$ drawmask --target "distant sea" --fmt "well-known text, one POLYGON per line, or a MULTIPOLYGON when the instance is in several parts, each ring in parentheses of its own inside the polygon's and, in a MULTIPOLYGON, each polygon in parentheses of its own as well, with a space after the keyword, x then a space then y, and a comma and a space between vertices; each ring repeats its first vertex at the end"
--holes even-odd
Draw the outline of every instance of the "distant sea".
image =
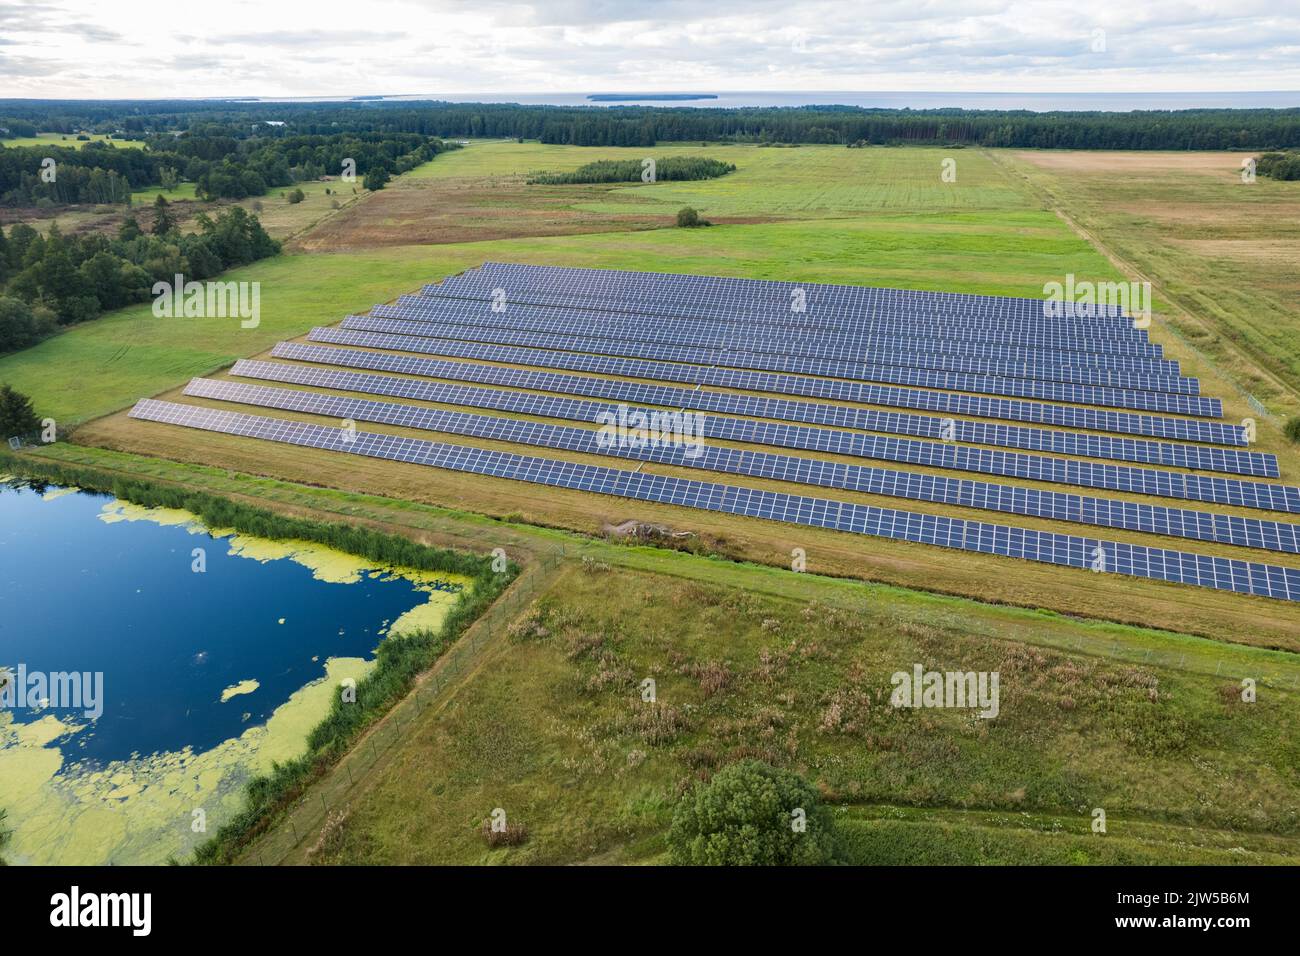
POLYGON ((468 103, 516 103, 526 105, 589 106, 604 107, 639 105, 679 108, 795 107, 817 105, 834 105, 872 108, 911 109, 962 108, 966 109, 1052 111, 1093 111, 1176 110, 1200 108, 1300 108, 1300 91, 1219 92, 1059 93, 928 92, 733 92, 698 90, 702 98, 665 100, 609 99, 592 100, 591 96, 609 97, 619 91, 594 91, 590 93, 430 93, 388 96, 369 95, 362 97, 239 98, 248 101, 271 102, 336 102, 356 99, 368 102, 435 100, 468 103))

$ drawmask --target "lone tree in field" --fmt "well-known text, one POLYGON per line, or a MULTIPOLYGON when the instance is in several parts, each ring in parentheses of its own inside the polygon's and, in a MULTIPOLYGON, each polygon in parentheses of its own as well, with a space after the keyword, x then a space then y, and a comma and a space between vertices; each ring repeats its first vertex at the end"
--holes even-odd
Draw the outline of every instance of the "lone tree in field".
POLYGON ((31 435, 41 428, 41 423, 33 408, 29 398, 6 384, 0 386, 0 438, 31 435))
POLYGON ((672 863, 679 865, 821 865, 835 862, 838 846, 831 812, 821 805, 817 791, 796 774, 753 760, 732 764, 686 794, 676 808, 668 838, 672 863))
POLYGON ((169 204, 163 195, 159 194, 154 204, 155 218, 152 233, 157 236, 163 236, 175 229, 177 224, 169 209, 169 204))
POLYGON ((390 178, 389 171, 381 167, 377 167, 367 172, 363 179, 363 186, 368 190, 379 190, 384 188, 390 178))
POLYGON ((709 224, 701 219, 697 211, 691 207, 684 207, 677 213, 676 220, 676 226, 684 228, 693 228, 709 224))

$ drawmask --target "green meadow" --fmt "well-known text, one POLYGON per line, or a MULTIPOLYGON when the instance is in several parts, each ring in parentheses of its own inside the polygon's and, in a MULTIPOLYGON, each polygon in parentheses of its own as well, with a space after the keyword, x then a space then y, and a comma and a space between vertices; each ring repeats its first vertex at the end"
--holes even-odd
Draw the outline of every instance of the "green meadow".
MULTIPOLYGON (((1065 273, 1116 278, 1107 261, 981 154, 957 150, 957 183, 940 182, 941 150, 811 148, 707 147, 659 147, 658 154, 695 152, 737 163, 738 171, 716 181, 627 186, 609 190, 619 204, 655 203, 669 210, 691 201, 706 215, 758 216, 765 221, 722 224, 695 230, 666 229, 310 253, 293 252, 225 274, 223 280, 259 282, 261 323, 251 330, 230 319, 156 319, 149 304, 130 307, 68 331, 27 351, 0 358, 0 379, 31 395, 40 411, 68 425, 106 414, 274 344, 487 260, 498 260, 1031 296, 1065 273)), ((643 151, 481 142, 442 156, 408 175, 412 177, 509 177, 643 151)), ((333 211, 324 184, 311 184, 307 201, 291 207, 278 195, 262 197, 263 217, 276 235, 306 228, 322 215, 348 215, 348 209, 333 211)))
MULTIPOLYGON (((1037 634, 1024 634, 1025 613, 912 599, 906 592, 875 593, 855 606, 837 605, 830 587, 799 575, 791 598, 715 584, 699 559, 679 560, 702 565, 694 579, 619 569, 596 559, 571 563, 530 610, 483 652, 480 664, 448 701, 406 724, 396 757, 382 765, 291 861, 346 864, 602 863, 661 862, 673 807, 690 784, 735 760, 757 758, 804 774, 837 809, 848 863, 1294 863, 1299 851, 1294 793, 1296 715, 1292 692, 1272 689, 1248 705, 1233 680, 1083 651, 1086 627, 1064 619, 1040 620, 1037 634), (892 673, 910 673, 915 662, 930 670, 998 671, 1001 711, 990 721, 969 710, 907 710, 891 706, 892 673), (490 849, 477 827, 494 806, 529 833, 522 846, 490 849), (643 700, 642 680, 655 680, 654 702, 643 700), (1105 813, 1105 833, 1092 831, 1097 809, 1105 813)), ((1110 635, 1129 652, 1153 645, 1144 633, 1115 628, 1110 635)))
POLYGON ((78 140, 77 136, 82 134, 40 133, 33 137, 15 137, 0 140, 0 145, 7 147, 27 147, 49 145, 72 147, 84 146, 88 142, 109 142, 126 147, 140 148, 143 144, 137 141, 122 139, 114 139, 110 134, 90 133, 84 134, 91 138, 87 140, 78 140))
POLYGON ((169 201, 184 200, 193 200, 197 199, 195 184, 190 182, 182 182, 169 189, 162 186, 154 186, 132 191, 132 200, 135 205, 148 204, 153 204, 160 195, 169 201))

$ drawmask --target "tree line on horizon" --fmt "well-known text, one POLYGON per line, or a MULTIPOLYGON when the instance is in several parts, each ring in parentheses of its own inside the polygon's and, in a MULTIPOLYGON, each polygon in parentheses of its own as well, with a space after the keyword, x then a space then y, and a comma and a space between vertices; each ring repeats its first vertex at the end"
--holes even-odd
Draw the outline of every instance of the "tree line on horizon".
POLYGON ((1300 147, 1300 109, 1203 109, 1129 112, 932 109, 925 110, 827 106, 724 108, 646 106, 568 106, 361 100, 334 104, 217 101, 40 101, 0 100, 0 127, 33 126, 42 130, 72 133, 81 130, 142 138, 193 132, 207 127, 225 128, 233 139, 247 138, 255 128, 258 138, 351 133, 411 134, 439 138, 510 137, 563 145, 652 146, 658 143, 708 140, 744 143, 963 145, 997 147, 1148 150, 1267 150, 1300 147))

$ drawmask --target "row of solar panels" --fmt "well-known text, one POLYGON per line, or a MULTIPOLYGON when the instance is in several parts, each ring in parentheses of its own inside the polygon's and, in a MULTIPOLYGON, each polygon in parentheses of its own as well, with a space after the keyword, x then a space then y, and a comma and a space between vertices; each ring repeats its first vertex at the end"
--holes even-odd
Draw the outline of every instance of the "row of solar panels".
POLYGON ((655 406, 793 423, 705 416, 712 437, 805 448, 1048 481, 1085 477, 1079 471, 1098 472, 1098 481, 1171 486, 1170 480, 1131 481, 1126 469, 967 446, 992 445, 1069 455, 1274 478, 1279 475, 1276 457, 1271 454, 1006 425, 678 387, 565 375, 551 372, 417 358, 283 342, 273 350, 273 356, 306 362, 402 373, 560 394, 538 395, 524 392, 466 388, 442 383, 242 360, 232 369, 236 375, 363 392, 513 410, 541 416, 591 422, 617 405, 559 397, 565 394, 655 406), (828 429, 850 429, 945 440, 945 445, 828 429), (811 429, 799 423, 828 427, 811 429))
MULTIPOLYGON (((648 462, 973 508, 1291 553, 1300 553, 1300 526, 1271 521, 901 471, 705 444, 690 420, 672 419, 674 434, 649 436, 640 441, 620 441, 599 430, 273 387, 194 378, 185 391, 186 395, 349 420, 370 422, 588 454, 613 456, 648 462)), ((614 414, 610 425, 621 420, 614 414)))
MULTIPOLYGON (((503 283, 560 294, 581 295, 593 300, 604 294, 625 302, 679 297, 737 305, 762 304, 788 308, 792 299, 803 298, 814 312, 860 314, 874 310, 945 314, 962 317, 985 316, 1015 321, 1039 322, 1044 318, 1043 299, 1033 299, 769 280, 497 263, 487 263, 456 278, 459 283, 503 283)), ((1062 302, 1063 312, 1080 315, 1095 323, 1116 325, 1128 323, 1122 309, 1112 304, 1088 304, 1086 312, 1075 304, 1062 302)))
MULTIPOLYGON (((537 344, 532 336, 571 340, 576 349, 607 352, 631 341, 646 346, 657 343, 660 349, 686 347, 723 353, 729 359, 743 360, 761 353, 767 358, 796 356, 808 361, 805 367, 793 370, 864 380, 893 381, 907 369, 933 370, 929 374, 954 373, 1072 383, 1127 389, 1199 394, 1199 380, 1159 370, 1159 366, 1145 370, 1118 368, 1108 361, 1099 367, 1095 354, 1086 361, 1056 358, 1062 353, 1039 354, 1022 350, 1029 357, 1017 362, 1004 356, 977 357, 969 354, 924 352, 911 348, 909 339, 884 340, 878 347, 838 343, 829 337, 797 337, 755 329, 718 332, 671 322, 663 324, 637 319, 593 322, 593 317, 569 310, 564 318, 530 305, 494 313, 486 302, 467 309, 462 302, 405 296, 397 304, 372 307, 370 317, 406 321, 413 329, 423 326, 429 331, 411 333, 514 344, 537 344)), ((957 387, 947 381, 941 387, 957 387)), ((747 367, 768 367, 751 363, 747 367)))
POLYGON ((1279 566, 997 525, 988 523, 639 472, 396 436, 328 427, 144 399, 130 412, 134 418, 329 450, 560 487, 922 543, 983 553, 1006 555, 1040 562, 1300 601, 1300 571, 1279 566))

